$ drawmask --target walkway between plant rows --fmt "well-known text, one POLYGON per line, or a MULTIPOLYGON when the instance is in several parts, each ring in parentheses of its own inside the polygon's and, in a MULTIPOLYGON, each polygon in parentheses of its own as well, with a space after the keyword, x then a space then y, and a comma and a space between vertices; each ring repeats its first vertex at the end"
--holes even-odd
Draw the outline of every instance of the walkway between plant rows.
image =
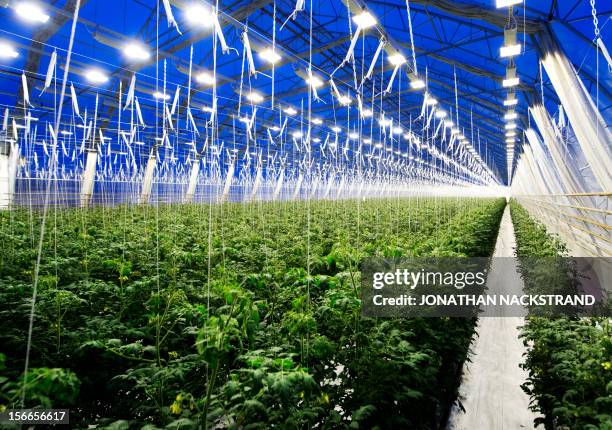
MULTIPOLYGON (((525 322, 521 317, 484 317, 479 319, 477 330, 478 335, 473 341, 471 347, 472 351, 471 362, 466 362, 463 369, 463 377, 459 392, 460 399, 465 412, 454 406, 449 422, 447 430, 474 430, 478 429, 501 430, 534 429, 533 422, 536 415, 528 409, 529 398, 520 387, 527 377, 527 372, 519 367, 525 349, 519 335, 519 327, 525 322)), ((515 245, 514 231, 508 206, 506 206, 501 222, 494 253, 494 257, 513 257, 515 245)), ((505 285, 517 285, 517 289, 522 289, 523 285, 514 259, 504 259, 504 263, 493 261, 487 280, 489 291, 496 289, 496 279, 505 279, 509 276, 517 277, 516 282, 505 282, 505 285)), ((522 291, 505 291, 506 294, 520 294, 522 291)))

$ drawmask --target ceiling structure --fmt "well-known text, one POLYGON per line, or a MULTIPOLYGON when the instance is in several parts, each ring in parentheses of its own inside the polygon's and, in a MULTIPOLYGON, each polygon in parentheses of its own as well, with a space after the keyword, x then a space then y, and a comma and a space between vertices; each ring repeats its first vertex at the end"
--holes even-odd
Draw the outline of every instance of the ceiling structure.
MULTIPOLYGON (((427 93, 436 98, 439 107, 449 113, 480 156, 503 182, 507 182, 504 122, 506 90, 501 83, 505 77, 507 61, 499 57, 499 49, 504 43, 504 26, 508 21, 508 12, 495 7, 494 1, 402 0, 360 0, 326 1, 306 0, 303 9, 290 18, 297 2, 288 0, 218 0, 220 27, 231 50, 223 54, 212 27, 195 24, 190 18, 194 1, 169 0, 180 31, 170 25, 163 3, 144 0, 81 0, 68 82, 73 83, 82 109, 97 110, 100 123, 110 134, 119 127, 118 95, 127 93, 134 72, 137 78, 135 92, 142 106, 145 124, 160 124, 164 117, 160 94, 172 101, 177 85, 182 86, 179 111, 190 105, 197 125, 205 122, 211 115, 201 109, 213 104, 213 92, 217 97, 218 126, 213 133, 241 152, 249 148, 235 138, 247 133, 238 118, 251 116, 252 106, 244 95, 255 91, 265 99, 257 104, 257 124, 266 128, 282 127, 288 106, 298 112, 288 119, 287 132, 303 131, 310 118, 313 136, 323 140, 333 127, 340 127, 343 134, 358 133, 361 140, 372 144, 382 139, 379 120, 382 115, 400 124, 404 131, 421 127, 424 120, 416 121, 422 110, 425 90, 412 88, 408 77, 415 72, 407 11, 410 6, 417 75, 427 82, 427 93), (354 50, 354 60, 339 68, 356 29, 353 17, 366 9, 376 20, 376 25, 363 31, 354 50), (121 50, 133 40, 147 47, 150 55, 140 61, 128 60, 121 50), (399 51, 407 60, 395 79, 392 92, 383 93, 394 69, 386 58, 399 51), (378 62, 371 80, 363 80, 382 38, 387 41, 385 58, 378 62), (247 60, 241 35, 247 29, 257 74, 249 77, 247 60), (90 83, 85 75, 93 67, 110 77, 106 83, 90 83), (329 83, 330 75, 341 94, 352 94, 349 106, 340 106, 329 83), (359 117, 355 87, 363 94, 363 104, 373 111, 372 117, 359 117), (314 99, 313 88, 306 82, 309 64, 313 74, 325 84, 316 89, 319 100, 314 99), (261 52, 272 47, 281 57, 274 65, 262 58, 261 52), (202 72, 216 76, 214 86, 197 81, 202 72)), ((604 60, 596 62, 592 8, 587 1, 530 0, 514 8, 519 40, 524 42, 523 53, 515 59, 519 77, 517 114, 524 129, 529 125, 528 99, 543 98, 549 113, 554 114, 560 101, 538 63, 536 32, 549 25, 608 123, 612 115, 611 77, 604 60)), ((38 96, 42 89, 51 55, 57 49, 57 76, 61 79, 76 1, 51 1, 41 4, 50 19, 44 23, 25 23, 15 12, 17 0, 0 1, 0 39, 13 45, 19 56, 0 60, 0 104, 18 112, 23 105, 22 70, 26 73, 31 93, 38 96)), ((54 116, 58 92, 49 91, 31 100, 38 119, 49 120, 54 116)), ((610 6, 598 1, 599 28, 606 29, 612 13, 610 6)), ((150 127, 142 139, 147 146, 160 134, 159 127, 150 127)), ((192 141, 196 136, 180 136, 176 140, 192 141)), ((267 140, 266 132, 261 131, 257 139, 267 140)), ((612 47, 603 30, 604 43, 612 47)), ((179 128, 188 121, 179 119, 179 128)))

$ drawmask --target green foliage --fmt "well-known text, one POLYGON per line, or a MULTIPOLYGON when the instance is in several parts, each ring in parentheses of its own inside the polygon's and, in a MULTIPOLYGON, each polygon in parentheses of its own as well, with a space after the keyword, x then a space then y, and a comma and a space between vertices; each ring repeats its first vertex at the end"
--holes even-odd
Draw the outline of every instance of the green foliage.
MULTIPOLYGON (((523 367, 529 371, 528 379, 522 388, 533 399, 532 409, 544 415, 540 422, 549 430, 562 429, 583 430, 612 430, 612 327, 608 318, 585 318, 581 319, 530 317, 523 329, 522 336, 528 350, 523 367)), ((558 238, 548 235, 544 226, 534 221, 525 209, 513 200, 510 207, 517 241, 516 253, 520 259, 531 256, 541 256, 545 257, 563 255, 568 251, 558 238)), ((538 285, 538 275, 535 267, 521 263, 521 269, 527 288, 559 291, 559 287, 571 292, 575 286, 571 284, 559 286, 538 285)))
MULTIPOLYGON (((73 426, 121 429, 192 428, 296 429, 397 428, 428 429, 443 427, 450 404, 455 400, 461 371, 474 330, 474 320, 442 318, 382 320, 361 318, 359 261, 366 256, 434 255, 485 256, 492 254, 504 200, 450 199, 397 199, 367 201, 270 203, 100 208, 84 210, 56 210, 48 217, 32 337, 31 366, 40 387, 26 386, 29 401, 61 408, 72 402, 79 406, 70 413, 73 426), (50 392, 46 381, 52 376, 55 382, 50 392)), ((0 352, 7 355, 1 374, 2 393, 20 389, 32 293, 32 274, 36 257, 31 232, 40 230, 38 214, 17 211, 0 213, 0 299, 0 352)), ((3 405, 15 399, 2 397, 3 405)))

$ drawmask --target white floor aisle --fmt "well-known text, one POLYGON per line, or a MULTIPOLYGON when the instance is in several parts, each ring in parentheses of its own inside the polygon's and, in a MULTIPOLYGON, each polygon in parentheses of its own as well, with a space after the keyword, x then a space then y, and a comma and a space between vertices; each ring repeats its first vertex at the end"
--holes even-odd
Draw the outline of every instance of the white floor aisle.
MULTIPOLYGON (((480 318, 477 330, 478 336, 472 343, 471 363, 466 363, 463 370, 463 378, 460 390, 460 396, 465 412, 457 408, 452 411, 448 426, 448 430, 504 430, 533 429, 533 420, 537 416, 528 409, 529 399, 519 386, 526 380, 526 372, 519 367, 524 349, 522 342, 519 338, 519 326, 523 324, 523 318, 513 317, 487 317, 480 318)), ((499 257, 514 257, 515 238, 508 205, 502 218, 494 256, 499 257)), ((488 277, 487 284, 490 291, 496 289, 496 279, 509 276, 520 277, 515 267, 508 267, 508 259, 502 264, 493 263, 488 277)), ((523 287, 520 279, 514 284, 523 287)))

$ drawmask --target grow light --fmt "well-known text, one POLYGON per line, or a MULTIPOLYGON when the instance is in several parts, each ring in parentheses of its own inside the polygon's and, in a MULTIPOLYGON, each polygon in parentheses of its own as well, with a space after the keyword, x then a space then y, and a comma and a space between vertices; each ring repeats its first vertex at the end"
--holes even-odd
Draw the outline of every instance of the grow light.
POLYGON ((517 128, 517 127, 516 123, 508 123, 505 125, 505 129, 508 130, 513 130, 517 128))
POLYGON ((320 125, 324 122, 319 118, 313 118, 312 121, 313 124, 318 125, 320 125))
POLYGON ((403 128, 399 126, 397 126, 392 129, 393 134, 399 135, 403 133, 403 128))
POLYGON ((253 91, 252 91, 248 93, 246 97, 247 99, 248 100, 254 103, 259 103, 263 101, 265 99, 264 98, 260 93, 253 91))
POLYGON ((203 106, 202 109, 203 112, 210 113, 214 113, 214 108, 210 106, 203 106))
POLYGON ((372 139, 368 138, 364 139, 361 141, 365 144, 370 144, 372 143, 372 139))
POLYGON ((380 143, 376 143, 378 144, 375 144, 375 148, 380 149, 384 146, 380 143))
POLYGON ((196 81, 201 84, 208 85, 212 85, 215 83, 215 79, 213 75, 209 72, 202 72, 196 75, 196 81))
POLYGON ((314 88, 318 88, 324 85, 323 81, 319 78, 313 75, 314 76, 309 77, 305 80, 307 84, 313 87, 314 88))
POLYGON ((425 104, 429 106, 433 106, 437 105, 438 101, 435 98, 430 96, 431 95, 426 95, 425 100, 425 104))
POLYGON ((15 11, 18 16, 24 20, 30 22, 46 23, 49 19, 49 15, 44 12, 44 11, 38 4, 30 2, 21 2, 15 7, 15 11))
POLYGON ((518 114, 515 112, 509 112, 505 114, 504 117, 505 120, 514 120, 518 118, 518 114))
POLYGON ((108 81, 109 79, 107 75, 105 73, 98 69, 91 69, 85 73, 85 78, 89 81, 93 83, 104 83, 108 81))
POLYGON ((349 138, 353 139, 357 139, 359 138, 359 134, 355 132, 351 132, 349 135, 349 138))
POLYGON ((300 131, 294 131, 292 134, 293 137, 296 138, 301 138, 303 137, 303 133, 300 131))
POLYGON ((353 100, 349 97, 350 96, 342 95, 338 98, 339 103, 343 105, 349 105, 352 101, 353 100))
POLYGON ((284 109, 284 113, 290 116, 296 115, 297 114, 297 110, 292 107, 288 107, 284 109))
POLYGON ((499 8, 509 7, 523 3, 522 2, 522 0, 496 0, 496 7, 499 8))
POLYGON ((168 100, 170 99, 170 95, 164 93, 158 92, 154 92, 153 95, 154 98, 160 100, 168 100))
POLYGON ((19 55, 17 51, 10 45, 6 43, 2 42, 0 42, 0 58, 15 58, 19 55))
POLYGON ((411 80, 410 84, 411 88, 416 89, 421 89, 425 88, 426 85, 424 80, 417 78, 418 79, 411 80))
POLYGON ((385 118, 384 116, 380 118, 379 123, 382 127, 386 127, 391 125, 392 121, 391 119, 385 118))
POLYGON ((503 80, 502 82, 502 86, 507 88, 509 87, 513 87, 518 85, 520 81, 518 77, 513 77, 515 78, 508 78, 503 80))
POLYGON ((509 131, 507 132, 506 132, 505 136, 508 137, 515 137, 516 135, 516 131, 509 131))
POLYGON ((65 136, 72 136, 73 133, 71 131, 67 130, 61 130, 60 133, 61 134, 65 136))
POLYGON ((276 126, 273 126, 269 128, 271 131, 275 131, 276 132, 280 131, 280 127, 276 126))
POLYGON ((409 140, 411 136, 410 137, 410 133, 404 133, 403 136, 404 139, 409 140))
POLYGON ((372 117, 373 115, 373 111, 371 109, 367 108, 363 109, 362 109, 361 113, 363 117, 372 117))
POLYGON ((337 126, 332 127, 331 130, 336 133, 337 133, 341 132, 341 128, 337 126))
POLYGON ((435 111, 435 117, 441 119, 446 117, 447 115, 448 114, 444 111, 439 109, 435 111))
POLYGON ((392 55, 388 58, 390 63, 395 66, 397 66, 405 63, 406 62, 406 58, 401 54, 399 53, 397 53, 392 55))
POLYGON ((130 42, 124 46, 123 50, 123 54, 128 58, 132 60, 139 61, 144 61, 150 58, 150 53, 142 43, 136 42, 130 42))
POLYGON ((521 45, 519 44, 514 44, 512 45, 506 45, 501 47, 500 50, 500 57, 504 58, 511 57, 518 55, 521 53, 521 45))
POLYGON ((366 11, 363 12, 355 16, 354 15, 353 20, 357 25, 363 29, 365 29, 374 26, 377 22, 373 15, 366 11))
POLYGON ((514 106, 518 104, 518 99, 516 98, 510 98, 505 100, 504 100, 503 104, 504 106, 509 107, 514 106))
POLYGON ((275 64, 279 61, 280 61, 282 57, 276 52, 271 48, 267 48, 265 49, 259 53, 260 58, 261 58, 265 61, 271 64, 275 64))
POLYGON ((320 138, 316 138, 316 137, 311 140, 315 143, 320 143, 321 141, 321 139, 320 138))
POLYGON ((213 27, 214 23, 214 15, 212 9, 201 4, 192 4, 186 8, 186 12, 185 15, 188 22, 192 25, 202 27, 209 28, 213 27))

